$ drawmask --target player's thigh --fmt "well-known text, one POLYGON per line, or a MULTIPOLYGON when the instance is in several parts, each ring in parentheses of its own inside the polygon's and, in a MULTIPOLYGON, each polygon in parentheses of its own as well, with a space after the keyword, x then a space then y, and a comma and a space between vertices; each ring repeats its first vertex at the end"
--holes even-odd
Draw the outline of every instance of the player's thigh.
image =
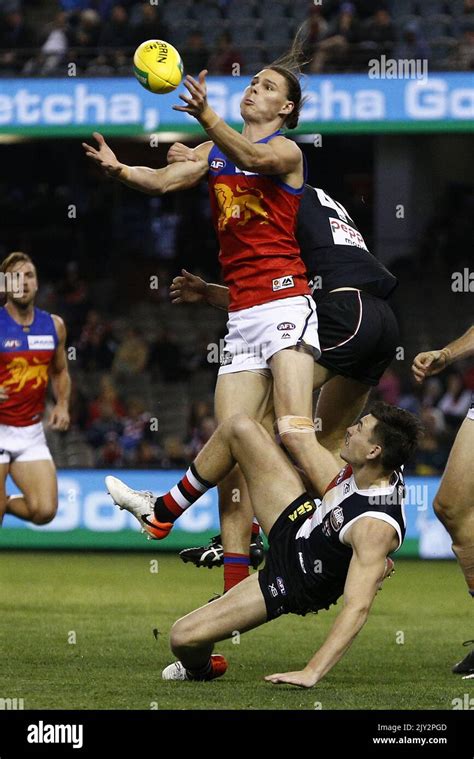
POLYGON ((474 504, 474 468, 472 463, 474 447, 474 420, 465 419, 457 435, 450 453, 446 467, 437 493, 435 497, 435 505, 438 513, 445 513, 447 517, 463 519, 472 515, 474 504))
POLYGON ((258 420, 263 418, 271 390, 272 383, 270 374, 250 371, 241 371, 243 372, 227 373, 218 376, 215 392, 215 415, 219 423, 238 413, 244 413, 258 420))
POLYGON ((57 480, 56 469, 54 463, 51 459, 43 460, 12 462, 10 466, 10 473, 13 480, 25 497, 28 503, 34 509, 56 510, 57 506, 57 480))
POLYGON ((333 377, 322 386, 316 408, 316 416, 320 421, 321 437, 343 437, 347 427, 351 425, 364 409, 370 393, 370 386, 357 380, 337 375, 333 377))
POLYGON ((236 417, 231 423, 230 443, 233 455, 239 464, 247 483, 249 494, 255 514, 264 532, 268 535, 275 521, 287 507, 303 493, 305 489, 299 476, 285 454, 261 425, 248 417, 236 417))
POLYGON ((273 393, 275 412, 278 417, 285 415, 299 415, 312 418, 312 402, 314 367, 314 359, 311 353, 294 348, 288 348, 275 353, 269 362, 273 378, 273 393))
POLYGON ((1 524, 6 508, 7 501, 6 486, 6 480, 9 470, 10 463, 0 463, 0 524, 1 524))
POLYGON ((259 586, 258 574, 256 573, 241 582, 218 599, 192 612, 178 620, 173 626, 170 636, 172 649, 189 646, 215 642, 227 639, 237 632, 242 633, 252 629, 266 622, 267 614, 265 602, 259 586))

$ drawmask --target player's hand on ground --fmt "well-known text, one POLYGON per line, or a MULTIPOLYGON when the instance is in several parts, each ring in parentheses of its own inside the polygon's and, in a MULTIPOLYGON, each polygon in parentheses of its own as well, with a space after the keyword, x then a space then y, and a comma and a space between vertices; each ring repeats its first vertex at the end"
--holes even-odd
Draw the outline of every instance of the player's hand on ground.
POLYGON ((175 141, 168 151, 167 156, 167 163, 181 162, 190 160, 195 161, 199 160, 199 159, 194 150, 183 144, 175 141))
POLYGON ((170 286, 170 296, 173 303, 193 303, 205 301, 206 287, 206 282, 201 278, 193 274, 182 268, 182 275, 174 278, 170 286))
POLYGON ((5 401, 8 400, 9 395, 8 394, 7 390, 2 386, 0 386, 0 403, 5 401))
POLYGON ((274 684, 289 684, 301 687, 310 688, 316 684, 316 679, 313 673, 309 672, 306 669, 301 671, 297 671, 284 673, 277 673, 269 676, 265 676, 265 680, 274 684))
POLYGON ((184 106, 177 105, 171 107, 175 110, 185 112, 197 118, 208 107, 207 98, 207 88, 205 78, 208 71, 205 69, 199 73, 198 80, 188 74, 182 82, 190 94, 190 96, 180 94, 179 97, 187 104, 184 106))
POLYGON ((97 142, 99 147, 96 148, 86 143, 81 143, 84 149, 87 157, 91 158, 106 174, 113 177, 118 176, 122 168, 122 164, 120 163, 111 149, 107 144, 102 134, 94 131, 93 136, 97 142))
POLYGON ((57 403, 53 409, 50 416, 49 420, 48 425, 51 429, 59 431, 65 431, 69 428, 70 422, 70 418, 69 413, 66 407, 57 403))
POLYGON ((436 375, 446 368, 448 356, 445 350, 436 350, 432 351, 419 353, 415 358, 411 368, 415 379, 419 384, 428 376, 436 375))

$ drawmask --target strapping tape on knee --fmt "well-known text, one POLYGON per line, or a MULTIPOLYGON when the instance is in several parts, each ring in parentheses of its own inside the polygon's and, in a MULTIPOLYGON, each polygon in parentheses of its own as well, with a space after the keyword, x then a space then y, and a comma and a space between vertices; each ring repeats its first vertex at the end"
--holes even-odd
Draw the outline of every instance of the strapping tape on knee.
POLYGON ((290 433, 315 433, 315 429, 313 421, 308 417, 288 415, 278 418, 277 423, 277 427, 280 437, 290 433))

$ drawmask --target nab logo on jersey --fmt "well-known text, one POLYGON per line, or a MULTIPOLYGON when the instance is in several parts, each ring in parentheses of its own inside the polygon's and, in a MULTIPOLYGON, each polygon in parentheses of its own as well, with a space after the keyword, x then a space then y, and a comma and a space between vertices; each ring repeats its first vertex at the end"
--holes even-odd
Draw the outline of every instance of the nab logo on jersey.
POLYGON ((210 169, 217 172, 218 171, 222 169, 226 166, 226 161, 222 159, 216 158, 217 159, 213 159, 210 165, 210 169))
POLYGON ((21 346, 21 340, 15 339, 5 339, 2 344, 4 348, 9 349, 20 348, 21 346))
POLYGON ((331 525, 336 533, 340 529, 344 521, 344 514, 342 508, 339 506, 337 506, 331 511, 330 518, 331 525))
POLYGON ((293 276, 288 276, 284 277, 278 278, 272 281, 272 287, 273 291, 278 291, 280 290, 294 287, 294 283, 293 276))

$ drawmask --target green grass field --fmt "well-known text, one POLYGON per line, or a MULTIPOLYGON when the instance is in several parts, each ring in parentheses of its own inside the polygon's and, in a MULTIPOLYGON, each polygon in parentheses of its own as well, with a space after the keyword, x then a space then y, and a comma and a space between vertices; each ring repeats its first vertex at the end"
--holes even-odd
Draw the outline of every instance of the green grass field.
POLYGON ((319 685, 307 691, 263 682, 264 674, 301 668, 322 642, 338 608, 303 618, 288 615, 243 636, 238 646, 227 640, 216 648, 229 658, 229 670, 223 679, 208 683, 166 683, 160 680, 161 669, 172 660, 168 644, 168 633, 173 620, 199 605, 221 589, 221 570, 196 569, 182 563, 175 555, 157 554, 158 573, 150 572, 150 554, 42 553, 3 552, 0 558, 0 637, 1 645, 0 698, 24 698, 24 709, 324 709, 452 709, 452 699, 474 694, 474 683, 450 674, 451 665, 467 653, 460 643, 474 635, 472 621, 473 603, 466 592, 462 576, 455 562, 420 562, 399 560, 395 575, 377 597, 369 621, 347 655, 319 685), (159 629, 158 642, 151 631, 159 629))

